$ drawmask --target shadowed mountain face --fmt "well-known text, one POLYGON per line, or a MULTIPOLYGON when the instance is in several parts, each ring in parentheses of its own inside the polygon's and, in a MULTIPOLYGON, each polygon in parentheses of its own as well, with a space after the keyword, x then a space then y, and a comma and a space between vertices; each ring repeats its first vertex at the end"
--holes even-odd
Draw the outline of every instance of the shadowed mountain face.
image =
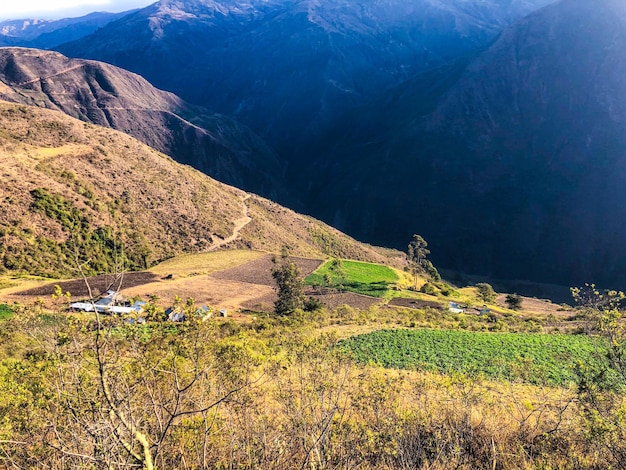
POLYGON ((358 236, 399 246, 415 230, 430 239, 434 258, 444 266, 506 278, 525 278, 573 285, 589 281, 619 286, 626 281, 626 102, 626 3, 616 0, 566 0, 537 12, 507 29, 489 49, 468 64, 447 67, 416 79, 392 91, 381 101, 358 112, 349 137, 334 145, 330 159, 339 163, 329 167, 323 184, 311 191, 311 207, 323 207, 338 196, 332 192, 344 173, 356 167, 348 190, 364 211, 355 216, 356 205, 348 202, 330 211, 315 213, 358 236))
POLYGON ((507 278, 523 278, 567 284, 591 281, 615 285, 626 281, 626 247, 624 170, 626 75, 624 3, 616 0, 574 0, 521 2, 420 0, 415 2, 279 1, 170 1, 157 3, 61 49, 69 54, 100 59, 130 68, 190 100, 239 118, 262 135, 289 161, 288 184, 305 199, 307 211, 360 238, 402 248, 413 233, 422 233, 431 243, 434 260, 446 267, 507 278))
POLYGON ((236 118, 256 131, 281 153, 297 159, 295 149, 305 148, 319 136, 319 129, 343 111, 367 103, 373 98, 419 72, 436 67, 488 43, 509 23, 552 0, 501 1, 433 0, 358 2, 350 0, 221 0, 162 0, 154 5, 126 17, 79 41, 62 46, 58 49, 69 56, 95 59, 114 64, 141 74, 157 86, 171 91, 187 100, 236 118))
POLYGON ((153 147, 220 180, 260 194, 280 198, 284 192, 284 183, 280 180, 283 166, 274 153, 250 130, 230 119, 209 113, 202 108, 190 106, 174 95, 157 89, 139 76, 113 66, 93 61, 71 60, 55 52, 16 48, 0 48, 0 99, 62 111, 70 116, 125 132, 153 147))

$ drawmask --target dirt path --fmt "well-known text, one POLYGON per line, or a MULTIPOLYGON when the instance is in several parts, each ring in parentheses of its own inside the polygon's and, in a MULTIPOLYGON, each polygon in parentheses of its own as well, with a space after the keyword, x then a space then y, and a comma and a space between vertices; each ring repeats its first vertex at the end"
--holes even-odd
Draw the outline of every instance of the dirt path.
POLYGON ((232 235, 226 238, 215 243, 205 251, 209 252, 214 251, 234 241, 239 238, 240 233, 242 229, 250 223, 252 219, 249 215, 249 208, 246 202, 251 196, 247 194, 241 198, 244 216, 234 221, 234 227, 232 235))
POLYGON ((77 69, 84 68, 86 64, 78 64, 80 65, 73 66, 67 69, 65 69, 56 73, 42 77, 37 77, 31 80, 17 84, 16 87, 22 87, 34 83, 65 74, 72 71, 77 69))

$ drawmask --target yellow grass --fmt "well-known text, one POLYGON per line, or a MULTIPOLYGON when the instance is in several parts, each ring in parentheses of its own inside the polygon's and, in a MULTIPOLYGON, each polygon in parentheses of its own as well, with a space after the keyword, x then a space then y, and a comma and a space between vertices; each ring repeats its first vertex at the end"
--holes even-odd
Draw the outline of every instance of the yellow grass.
POLYGON ((46 158, 55 157, 62 155, 78 155, 83 153, 87 153, 91 151, 91 147, 84 145, 72 144, 69 144, 58 147, 49 148, 39 147, 31 147, 34 152, 34 157, 46 158))
POLYGON ((241 250, 229 250, 204 253, 180 255, 165 261, 151 268, 149 271, 161 276, 172 274, 175 276, 204 275, 227 269, 233 268, 262 257, 267 254, 259 251, 241 250))
POLYGON ((10 295, 14 293, 34 288, 54 282, 56 283, 59 281, 53 281, 46 279, 31 277, 20 277, 0 276, 0 299, 6 295, 10 295))

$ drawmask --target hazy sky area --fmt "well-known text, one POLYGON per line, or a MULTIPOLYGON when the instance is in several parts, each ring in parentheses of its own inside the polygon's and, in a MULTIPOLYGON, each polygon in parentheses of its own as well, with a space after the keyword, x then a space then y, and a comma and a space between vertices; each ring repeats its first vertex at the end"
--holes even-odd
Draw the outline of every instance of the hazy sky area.
POLYGON ((0 20, 32 18, 43 19, 56 19, 81 16, 95 11, 119 12, 135 8, 144 7, 156 2, 156 0, 0 0, 0 20))

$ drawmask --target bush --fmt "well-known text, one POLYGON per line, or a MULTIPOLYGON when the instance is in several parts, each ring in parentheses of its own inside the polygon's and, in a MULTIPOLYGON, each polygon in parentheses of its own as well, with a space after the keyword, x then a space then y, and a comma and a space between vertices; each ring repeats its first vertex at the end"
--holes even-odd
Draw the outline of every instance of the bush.
POLYGON ((319 299, 317 299, 309 296, 308 299, 305 300, 304 305, 304 311, 309 312, 311 312, 322 309, 324 305, 319 299))
POLYGON ((437 291, 433 284, 429 282, 427 282, 420 288, 420 292, 431 295, 436 295, 437 291))
POLYGON ((507 307, 513 310, 520 310, 522 307, 522 303, 523 299, 520 295, 513 293, 515 294, 508 294, 505 301, 507 305, 507 307))
POLYGON ((478 283, 475 287, 477 288, 479 297, 481 298, 483 302, 488 303, 493 303, 496 297, 496 293, 491 285, 487 283, 478 283))

